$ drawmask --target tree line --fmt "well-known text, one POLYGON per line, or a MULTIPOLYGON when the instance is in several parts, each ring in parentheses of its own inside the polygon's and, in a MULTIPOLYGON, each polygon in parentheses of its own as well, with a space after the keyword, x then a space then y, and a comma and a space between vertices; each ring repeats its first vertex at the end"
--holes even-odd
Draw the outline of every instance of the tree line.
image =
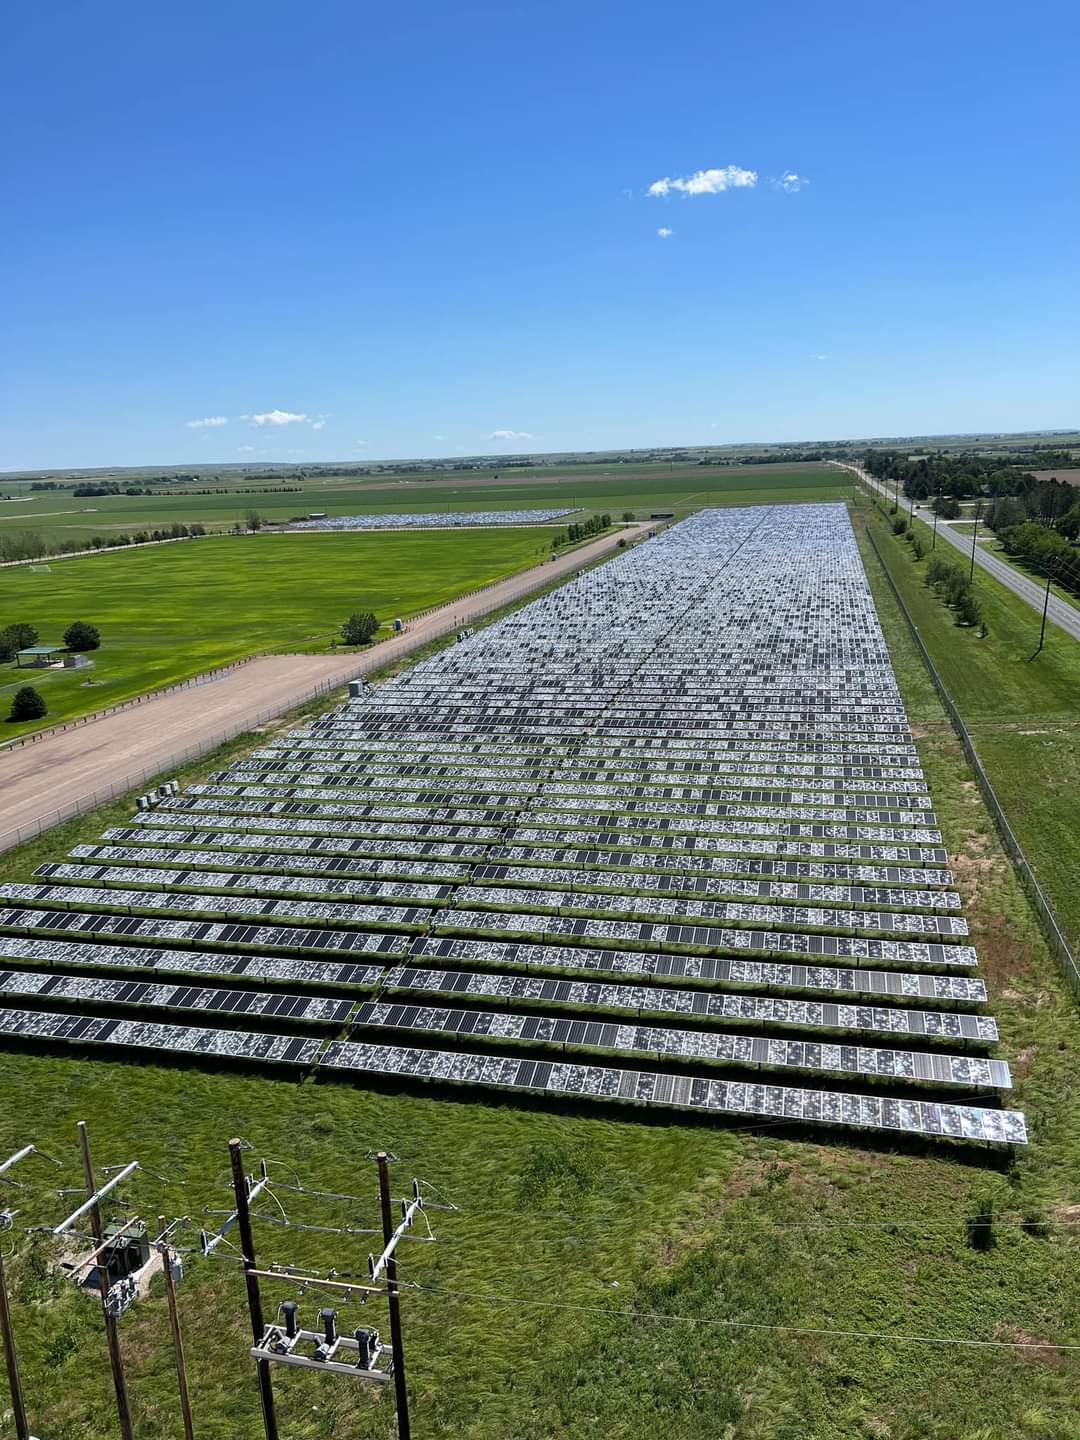
POLYGON ((69 539, 57 542, 48 540, 38 532, 28 531, 7 535, 0 534, 0 562, 43 559, 48 557, 117 548, 156 541, 199 537, 207 534, 206 527, 198 523, 190 525, 175 523, 167 527, 138 531, 131 534, 119 533, 106 536, 96 535, 84 540, 69 539))
POLYGON ((568 544, 575 544, 610 529, 612 522, 611 514, 606 514, 596 515, 583 522, 570 524, 565 531, 557 532, 552 541, 552 548, 557 549, 568 544))

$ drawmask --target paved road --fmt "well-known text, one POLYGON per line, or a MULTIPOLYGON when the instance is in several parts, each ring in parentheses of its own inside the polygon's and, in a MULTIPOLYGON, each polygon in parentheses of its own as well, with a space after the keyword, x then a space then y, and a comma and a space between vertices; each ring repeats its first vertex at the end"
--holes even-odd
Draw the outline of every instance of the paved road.
MULTIPOLYGON (((261 657, 201 685, 159 696, 151 695, 141 704, 16 749, 0 752, 0 852, 58 823, 133 790, 242 733, 356 677, 404 657, 442 635, 572 573, 616 549, 622 530, 454 602, 409 623, 407 630, 364 653, 347 656, 294 655, 261 657)), ((642 535, 658 527, 640 524, 627 530, 642 535)))
MULTIPOLYGON (((1041 616, 1045 597, 1045 584, 1030 579, 995 554, 976 544, 975 563, 1027 603, 1041 616)), ((1049 619, 1074 639, 1080 641, 1080 610, 1051 593, 1047 613, 1049 619)), ((971 550, 971 535, 955 532, 949 525, 939 523, 937 534, 970 560, 971 550)), ((891 498, 889 489, 858 465, 832 462, 854 472, 871 488, 887 498, 891 498)))

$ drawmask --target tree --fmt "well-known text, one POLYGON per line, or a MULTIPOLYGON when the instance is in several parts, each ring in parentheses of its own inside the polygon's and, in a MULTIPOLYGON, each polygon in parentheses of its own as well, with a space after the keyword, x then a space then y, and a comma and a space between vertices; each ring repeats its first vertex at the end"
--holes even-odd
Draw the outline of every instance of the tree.
POLYGON ((64 643, 68 650, 79 652, 94 650, 100 647, 101 642, 99 630, 94 625, 84 622, 73 622, 63 634, 64 643))
POLYGON ((621 519, 625 522, 632 522, 636 519, 635 512, 631 510, 624 511, 621 519))
POLYGON ((26 686, 17 691, 13 699, 8 719, 15 722, 33 720, 44 717, 48 713, 46 701, 37 690, 30 686, 26 686))
POLYGON ((369 612, 352 614, 341 628, 341 635, 344 642, 349 645, 363 645, 368 643, 375 635, 379 627, 379 622, 373 613, 369 612))
POLYGON ((971 626, 980 625, 982 621, 982 614, 980 605, 972 589, 968 588, 960 597, 957 603, 957 623, 962 625, 971 626))
POLYGON ((257 532, 262 528, 263 522, 262 518, 258 511, 251 509, 246 512, 245 519, 246 528, 252 532, 257 532))
POLYGON ((8 662, 14 659, 17 651, 36 644, 38 640, 38 632, 35 627, 27 624, 13 624, 0 631, 0 661, 8 662))

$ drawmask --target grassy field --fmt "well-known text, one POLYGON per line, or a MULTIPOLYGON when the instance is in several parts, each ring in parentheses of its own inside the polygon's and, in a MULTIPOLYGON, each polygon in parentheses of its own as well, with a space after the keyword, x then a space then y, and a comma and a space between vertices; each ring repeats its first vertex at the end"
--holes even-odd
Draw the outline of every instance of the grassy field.
POLYGON ((740 504, 842 498, 852 492, 851 475, 820 463, 788 465, 721 466, 667 465, 574 466, 561 474, 549 467, 515 470, 496 478, 492 473, 432 474, 398 479, 314 475, 303 481, 303 491, 242 495, 235 481, 225 494, 187 495, 181 485, 153 497, 108 496, 76 499, 70 493, 36 492, 28 498, 25 486, 0 487, 18 498, 0 502, 0 532, 34 531, 55 542, 164 526, 177 522, 227 530, 251 508, 279 523, 312 510, 338 514, 578 506, 588 513, 607 510, 617 517, 625 510, 674 509, 682 515, 705 504, 740 504))
MULTIPOLYGON (((537 563, 551 550, 550 530, 507 529, 472 532, 313 534, 216 537, 0 571, 0 615, 5 623, 22 620, 38 627, 42 643, 62 643, 62 632, 73 619, 85 619, 99 626, 103 638, 91 671, 22 672, 13 665, 0 668, 0 714, 6 715, 12 694, 21 685, 32 682, 46 698, 50 712, 44 725, 86 713, 260 651, 323 651, 350 612, 372 610, 384 624, 416 613, 537 563)), ((2 739, 40 726, 9 724, 2 726, 2 739)))
MULTIPOLYGON (((459 1214, 431 1213, 439 1244, 412 1243, 403 1252, 406 1338, 416 1440, 789 1440, 1077 1440, 1080 1355, 1029 1348, 1034 1340, 1080 1346, 1080 1018, 1049 957, 885 580, 868 549, 868 571, 978 945, 1034 1142, 1008 1167, 962 1161, 949 1152, 802 1139, 778 1126, 730 1129, 609 1112, 311 1083, 298 1085, 235 1072, 0 1053, 0 1153, 32 1139, 70 1165, 62 1180, 39 1170, 37 1191, 18 1194, 28 1222, 57 1216, 61 1202, 46 1187, 75 1184, 74 1120, 88 1119, 99 1165, 137 1158, 171 1183, 140 1176, 130 1188, 130 1207, 193 1216, 228 1206, 226 1140, 241 1133, 283 1181, 359 1197, 354 1203, 278 1192, 292 1220, 335 1226, 369 1226, 375 1218, 372 1148, 391 1148, 400 1191, 415 1174, 460 1206, 459 1214), (997 1212, 990 1248, 970 1246, 965 1224, 991 1200, 997 1212), (867 1337, 880 1334, 1027 1343, 1027 1348, 961 1347, 867 1337)), ((101 1319, 92 1305, 49 1272, 46 1249, 21 1237, 10 1269, 31 1417, 52 1440, 114 1435, 101 1319)), ((189 1258, 181 1299, 198 1434, 208 1440, 256 1440, 261 1435, 240 1276, 234 1262, 189 1258)), ((279 1423, 290 1440, 390 1440, 392 1401, 348 1380, 278 1372, 279 1423)), ((141 1302, 121 1324, 139 1440, 179 1437, 164 1300, 141 1302)), ((328 1266, 360 1279, 369 1239, 257 1226, 261 1261, 328 1266)), ((47 849, 56 857, 124 812, 120 804, 0 859, 0 876, 25 878, 47 849)), ((945 618, 933 643, 990 700, 995 678, 965 658, 977 641, 945 618)), ((342 1309, 343 1328, 387 1321, 376 1304, 342 1309)), ((1063 702, 1065 674, 1044 679, 1046 705, 1063 702)), ((311 1290, 302 1303, 309 1317, 330 1297, 311 1290)), ((188 781, 226 759, 215 755, 187 773, 188 781)), ((291 1291, 267 1287, 267 1310, 291 1291)), ((1005 655, 1004 694, 1017 698, 1005 655)))
MULTIPOLYGON (((879 545, 932 656, 961 711, 1001 801, 1076 950, 1080 948, 1080 836, 1076 798, 1080 790, 1080 646, 1053 625, 1048 626, 1046 647, 1036 660, 1030 660, 1038 642, 1040 616, 985 572, 976 571, 976 590, 990 630, 986 639, 955 625, 953 615, 923 583, 926 560, 916 563, 909 545, 893 536, 881 512, 864 505, 857 513, 874 526, 879 545)), ((928 528, 920 530, 930 543, 928 528)))

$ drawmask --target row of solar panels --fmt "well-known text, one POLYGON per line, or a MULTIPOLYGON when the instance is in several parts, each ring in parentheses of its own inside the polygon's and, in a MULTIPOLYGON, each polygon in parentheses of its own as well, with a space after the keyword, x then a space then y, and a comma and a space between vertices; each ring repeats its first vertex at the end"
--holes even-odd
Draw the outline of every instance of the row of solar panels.
POLYGON ((567 876, 587 881, 579 890, 549 890, 546 876, 519 875, 512 867, 480 867, 504 872, 501 876, 465 875, 448 881, 314 874, 294 875, 284 863, 263 873, 247 868, 239 869, 235 868, 217 870, 146 866, 52 863, 38 867, 34 876, 92 886, 159 886, 200 892, 235 891, 271 896, 280 894, 345 896, 360 902, 412 901, 436 905, 453 900, 459 905, 621 914, 656 918, 677 917, 857 930, 967 934, 967 923, 960 917, 921 915, 918 910, 960 909, 958 897, 944 892, 746 880, 701 880, 637 885, 611 873, 606 876, 567 876), (765 903, 773 899, 807 900, 808 904, 795 907, 765 903), (863 909, 876 905, 915 907, 912 912, 863 909), (708 898, 729 895, 744 897, 733 901, 708 898), (498 877, 512 883, 494 884, 498 877))
POLYGON ((293 835, 237 834, 224 831, 185 831, 164 829, 153 833, 133 826, 110 829, 102 835, 103 843, 74 846, 70 857, 81 860, 240 865, 259 868, 320 869, 335 873, 348 864, 350 873, 421 873, 397 867, 441 866, 440 872, 449 875, 509 873, 512 863, 520 874, 555 876, 558 884, 595 875, 621 874, 630 884, 654 883, 658 888, 696 876, 727 876, 795 881, 850 882, 898 887, 944 888, 955 884, 952 871, 910 866, 851 864, 686 854, 666 855, 642 851, 513 846, 471 846, 425 842, 319 838, 293 835), (497 862, 473 868, 469 862, 497 862))
MULTIPOLYGON (((389 880, 506 885, 547 891, 550 886, 633 895, 718 897, 926 909, 960 909, 959 893, 941 888, 916 888, 915 881, 890 886, 852 885, 816 880, 766 878, 753 862, 710 863, 711 874, 689 874, 668 870, 597 870, 562 868, 552 865, 472 864, 445 861, 347 857, 255 851, 100 845, 80 845, 71 852, 75 861, 96 863, 39 866, 34 876, 44 878, 77 878, 81 873, 93 880, 131 882, 145 873, 154 883, 173 884, 177 874, 205 873, 219 877, 251 872, 294 878, 356 876, 355 883, 389 880)), ((218 877, 210 886, 218 889, 227 881, 218 877)), ((947 884, 936 871, 938 886, 947 884)))
POLYGON ((659 1058, 692 1058, 748 1066, 895 1078, 907 1081, 1006 1089, 1012 1084, 1005 1063, 970 1055, 894 1050, 871 1046, 784 1039, 702 1029, 690 1030, 603 1020, 533 1016, 513 1012, 424 1006, 406 1002, 365 1001, 356 1006, 352 1001, 265 991, 226 989, 0 969, 0 996, 29 996, 42 1000, 192 1011, 338 1025, 348 1020, 354 1026, 452 1033, 478 1038, 618 1051, 623 1054, 653 1053, 659 1058))
MULTIPOLYGON (((983 1003, 986 999, 985 982, 975 977, 656 954, 419 936, 410 946, 404 936, 360 936, 364 953, 509 969, 513 973, 471 977, 497 986, 519 980, 532 985, 536 972, 603 973, 694 980, 731 986, 952 1003, 983 1003)), ((201 926, 209 934, 177 933, 161 921, 125 920, 117 939, 170 940, 172 945, 110 943, 108 932, 78 922, 106 918, 68 915, 53 917, 66 924, 45 926, 46 912, 0 912, 0 926, 12 924, 22 933, 0 936, 0 956, 39 963, 262 978, 328 986, 376 984, 380 969, 327 960, 182 948, 187 941, 236 945, 259 942, 246 935, 221 938, 222 927, 201 926), (105 943, 55 938, 62 932, 104 936, 105 943)), ((695 1005, 703 995, 710 1006, 747 1003, 749 997, 693 991, 695 1005)), ((680 992, 660 988, 651 1008, 664 1010, 680 992)), ((903 1009, 891 1013, 909 1018, 888 1028, 916 1023, 920 1012, 903 1009)), ((424 971, 419 973, 472 974, 468 970, 424 971)), ((795 1002, 760 1001, 771 1006, 795 1002)))
POLYGON ((703 835, 632 833, 627 831, 589 832, 590 845, 582 845, 582 831, 562 832, 517 825, 510 829, 432 824, 337 821, 273 814, 204 812, 200 819, 214 830, 178 828, 178 815, 167 810, 133 815, 131 825, 105 832, 105 839, 178 844, 223 844, 326 851, 378 854, 460 854, 468 858, 480 858, 487 853, 509 859, 528 859, 531 853, 558 844, 558 863, 604 863, 603 850, 620 850, 628 857, 615 862, 623 869, 635 862, 651 865, 662 860, 688 857, 738 855, 891 862, 907 865, 943 865, 949 858, 943 847, 785 839, 762 836, 753 839, 703 835))
POLYGON ((1028 1140, 1024 1116, 1018 1112, 966 1105, 708 1079, 581 1064, 336 1041, 325 1048, 314 1039, 31 1011, 0 1010, 0 1034, 21 1038, 164 1053, 194 1054, 258 1063, 368 1074, 427 1079, 453 1084, 473 1084, 555 1095, 630 1101, 718 1113, 752 1120, 792 1121, 939 1136, 997 1144, 1023 1144, 1028 1140))

